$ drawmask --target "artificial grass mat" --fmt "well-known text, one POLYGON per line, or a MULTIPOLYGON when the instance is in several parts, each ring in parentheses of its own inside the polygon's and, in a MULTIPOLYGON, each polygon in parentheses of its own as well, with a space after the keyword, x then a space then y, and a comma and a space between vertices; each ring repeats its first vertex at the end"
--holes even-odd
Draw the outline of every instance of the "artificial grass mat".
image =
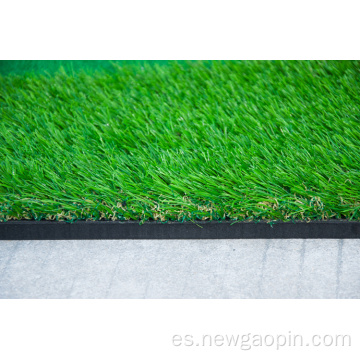
POLYGON ((16 66, 7 65, 13 71, 2 70, 0 78, 0 221, 15 219, 56 220, 73 221, 83 219, 182 221, 203 220, 308 220, 338 218, 360 220, 360 62, 339 61, 194 61, 157 63, 137 62, 110 62, 104 67, 96 65, 90 72, 80 66, 68 70, 64 66, 52 71, 16 71, 16 66))

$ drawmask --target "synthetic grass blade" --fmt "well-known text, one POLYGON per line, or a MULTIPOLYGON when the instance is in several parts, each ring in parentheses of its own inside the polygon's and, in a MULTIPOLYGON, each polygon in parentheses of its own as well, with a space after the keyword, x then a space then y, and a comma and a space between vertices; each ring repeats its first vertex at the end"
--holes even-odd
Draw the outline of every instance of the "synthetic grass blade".
POLYGON ((360 220, 360 63, 356 61, 196 61, 192 62, 108 62, 103 67, 96 63, 82 66, 65 65, 57 71, 55 64, 47 73, 42 62, 40 71, 33 67, 31 72, 15 71, 17 67, 0 63, 0 155, 0 221, 19 219, 75 220, 82 219, 179 221, 204 220, 231 221, 343 219, 360 220))

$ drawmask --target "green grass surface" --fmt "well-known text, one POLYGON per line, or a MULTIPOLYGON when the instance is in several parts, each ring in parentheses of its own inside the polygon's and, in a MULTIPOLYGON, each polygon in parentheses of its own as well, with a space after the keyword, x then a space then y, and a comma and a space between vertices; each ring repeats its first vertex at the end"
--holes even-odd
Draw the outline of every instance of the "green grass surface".
POLYGON ((0 62, 0 219, 55 219, 71 221, 79 219, 100 219, 182 221, 202 219, 261 220, 321 219, 340 218, 360 220, 360 62, 225 62, 168 62, 162 63, 134 62, 73 64, 49 63, 21 65, 0 62))
POLYGON ((69 74, 73 75, 79 71, 88 73, 89 74, 99 70, 103 71, 112 72, 117 68, 114 65, 130 64, 139 66, 155 64, 161 65, 170 63, 167 61, 162 61, 158 60, 152 61, 123 61, 119 60, 115 61, 103 60, 98 61, 94 60, 71 60, 69 61, 63 60, 0 60, 0 75, 26 74, 45 74, 52 75, 61 70, 65 71, 69 74))

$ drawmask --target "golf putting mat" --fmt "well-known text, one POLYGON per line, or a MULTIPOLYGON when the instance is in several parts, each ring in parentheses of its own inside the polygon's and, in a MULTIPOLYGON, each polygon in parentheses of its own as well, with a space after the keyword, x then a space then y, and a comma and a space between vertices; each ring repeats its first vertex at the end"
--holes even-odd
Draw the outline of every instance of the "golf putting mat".
POLYGON ((360 218, 360 61, 221 61, 109 62, 85 61, 31 62, 0 62, 0 224, 2 238, 215 238, 268 237, 354 237, 360 218), (234 225, 227 224, 224 220, 233 221, 234 225))

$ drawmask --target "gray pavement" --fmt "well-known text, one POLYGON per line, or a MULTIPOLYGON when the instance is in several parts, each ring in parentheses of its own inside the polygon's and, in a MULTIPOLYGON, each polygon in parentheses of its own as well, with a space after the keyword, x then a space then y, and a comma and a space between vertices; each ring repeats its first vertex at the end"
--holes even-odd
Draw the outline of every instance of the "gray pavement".
POLYGON ((0 298, 360 298, 360 239, 315 239, 259 240, 120 240, 0 241, 0 298))

